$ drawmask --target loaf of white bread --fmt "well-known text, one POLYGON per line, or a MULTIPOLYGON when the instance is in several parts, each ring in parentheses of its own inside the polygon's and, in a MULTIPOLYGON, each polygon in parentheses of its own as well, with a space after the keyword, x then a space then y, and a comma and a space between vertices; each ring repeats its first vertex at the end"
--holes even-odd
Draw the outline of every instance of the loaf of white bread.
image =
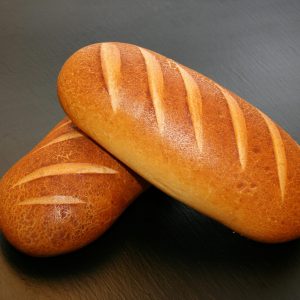
POLYGON ((58 80, 58 95, 62 106, 67 114, 78 127, 121 161, 158 188, 202 213, 215 219, 242 235, 258 241, 267 242, 281 242, 299 238, 300 234, 300 152, 299 145, 281 128, 265 114, 235 94, 205 76, 155 52, 133 45, 113 42, 95 44, 82 48, 69 58, 61 69, 58 80))
POLYGON ((106 231, 131 202, 144 190, 147 185, 144 181, 123 165, 76 128, 69 119, 64 119, 30 152, 19 161, 5 174, 0 183, 0 213, 1 229, 10 243, 23 252, 33 256, 52 256, 72 251, 82 247, 94 240, 106 231))

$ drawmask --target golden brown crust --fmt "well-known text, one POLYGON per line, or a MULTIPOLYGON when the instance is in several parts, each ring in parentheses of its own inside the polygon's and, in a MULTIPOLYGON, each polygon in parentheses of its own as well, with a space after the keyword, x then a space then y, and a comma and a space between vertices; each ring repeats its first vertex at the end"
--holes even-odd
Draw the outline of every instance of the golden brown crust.
POLYGON ((299 146, 287 133, 257 109, 236 95, 204 76, 163 56, 146 49, 124 43, 103 43, 91 45, 79 50, 67 60, 60 73, 58 80, 58 94, 63 108, 75 124, 120 160, 157 187, 201 212, 214 218, 241 234, 253 239, 266 242, 280 242, 298 238, 300 234, 300 165, 299 146))
POLYGON ((13 245, 25 253, 36 256, 50 256, 65 253, 80 248, 94 240, 110 227, 113 222, 145 187, 144 182, 73 126, 69 120, 64 120, 57 125, 29 154, 24 157, 5 174, 1 182, 0 197, 1 226, 4 234, 13 245))

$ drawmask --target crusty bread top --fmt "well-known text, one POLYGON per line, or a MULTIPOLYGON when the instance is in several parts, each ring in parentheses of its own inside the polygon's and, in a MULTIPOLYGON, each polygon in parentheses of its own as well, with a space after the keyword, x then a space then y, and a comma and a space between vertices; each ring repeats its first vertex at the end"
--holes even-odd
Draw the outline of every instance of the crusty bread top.
POLYGON ((282 129, 266 115, 233 93, 203 75, 152 51, 133 45, 118 43, 101 43, 82 48, 69 58, 62 68, 58 80, 58 94, 63 108, 75 124, 118 158, 149 181, 167 193, 200 211, 218 220, 244 235, 261 241, 278 242, 300 237, 300 150, 298 144, 282 129))
POLYGON ((61 122, 30 152, 12 167, 4 176, 1 182, 0 197, 0 210, 2 229, 4 234, 13 245, 22 251, 35 256, 50 256, 69 252, 84 246, 95 239, 107 229, 133 200, 141 193, 145 186, 144 181, 115 159, 76 128, 70 120, 65 120, 61 122))

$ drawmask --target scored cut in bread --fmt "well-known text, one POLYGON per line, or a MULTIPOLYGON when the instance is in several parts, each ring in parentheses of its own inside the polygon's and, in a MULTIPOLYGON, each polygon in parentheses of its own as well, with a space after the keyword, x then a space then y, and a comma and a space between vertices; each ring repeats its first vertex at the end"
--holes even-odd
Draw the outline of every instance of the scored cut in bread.
POLYGON ((0 189, 0 203, 1 229, 8 241, 21 251, 33 256, 51 256, 65 253, 81 248, 94 240, 104 233, 128 206, 145 188, 147 184, 124 165, 114 158, 74 126, 69 119, 64 119, 30 152, 14 165, 2 178, 0 189))
POLYGON ((116 157, 158 188, 202 213, 214 218, 242 235, 263 242, 282 242, 300 237, 300 150, 298 144, 281 128, 265 114, 235 94, 201 74, 157 53, 134 45, 112 42, 94 44, 81 49, 69 58, 61 69, 58 80, 58 94, 62 107, 76 125, 116 157))

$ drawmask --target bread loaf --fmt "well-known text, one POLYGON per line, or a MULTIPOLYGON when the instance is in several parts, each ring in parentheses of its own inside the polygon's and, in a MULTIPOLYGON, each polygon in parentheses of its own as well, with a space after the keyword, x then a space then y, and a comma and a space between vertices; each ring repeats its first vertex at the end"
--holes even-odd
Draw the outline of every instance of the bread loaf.
POLYGON ((146 184, 129 170, 74 127, 70 120, 65 119, 56 126, 34 149, 11 168, 4 176, 1 182, 0 199, 1 229, 8 240, 18 249, 30 255, 37 256, 52 256, 68 252, 80 248, 94 240, 110 227, 117 218, 132 201, 145 188, 146 184))
POLYGON ((291 240, 300 237, 300 150, 298 144, 282 129, 264 113, 214 81, 174 61, 154 52, 134 45, 119 43, 101 43, 88 46, 78 51, 68 59, 62 68, 58 80, 58 95, 65 111, 77 126, 137 173, 168 194, 201 212, 221 222, 242 235, 258 241, 275 243, 291 240))

